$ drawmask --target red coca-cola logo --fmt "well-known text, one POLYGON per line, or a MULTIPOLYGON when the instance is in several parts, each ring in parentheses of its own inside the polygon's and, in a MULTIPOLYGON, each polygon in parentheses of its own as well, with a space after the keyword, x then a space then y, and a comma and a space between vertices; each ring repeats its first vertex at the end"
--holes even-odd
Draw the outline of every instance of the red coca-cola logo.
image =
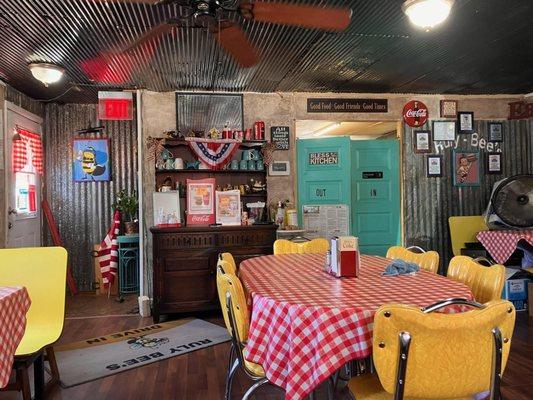
POLYGON ((425 104, 420 101, 414 100, 409 102, 404 106, 403 111, 403 118, 405 123, 412 127, 418 127, 424 124, 427 120, 429 115, 428 110, 425 104))
POLYGON ((192 217, 192 221, 197 222, 208 222, 210 218, 210 215, 193 215, 192 217))

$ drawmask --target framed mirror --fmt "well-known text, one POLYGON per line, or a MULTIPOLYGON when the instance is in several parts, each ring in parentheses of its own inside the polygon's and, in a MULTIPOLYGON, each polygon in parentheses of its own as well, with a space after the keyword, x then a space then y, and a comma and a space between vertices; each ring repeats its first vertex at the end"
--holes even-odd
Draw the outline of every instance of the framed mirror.
POLYGON ((176 110, 177 130, 185 136, 191 130, 197 133, 197 136, 204 136, 210 129, 215 128, 221 131, 227 125, 230 130, 243 130, 243 98, 242 94, 226 94, 194 93, 178 92, 176 95, 176 110))

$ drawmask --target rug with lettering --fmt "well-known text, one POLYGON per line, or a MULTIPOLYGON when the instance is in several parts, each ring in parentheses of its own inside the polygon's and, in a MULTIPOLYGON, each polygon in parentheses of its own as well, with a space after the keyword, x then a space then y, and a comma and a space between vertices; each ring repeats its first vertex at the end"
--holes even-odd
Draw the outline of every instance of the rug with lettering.
POLYGON ((167 322, 115 333, 74 343, 54 346, 57 361, 60 374, 60 382, 62 387, 70 387, 168 358, 177 356, 231 340, 226 328, 198 319, 183 319, 178 321, 167 322))

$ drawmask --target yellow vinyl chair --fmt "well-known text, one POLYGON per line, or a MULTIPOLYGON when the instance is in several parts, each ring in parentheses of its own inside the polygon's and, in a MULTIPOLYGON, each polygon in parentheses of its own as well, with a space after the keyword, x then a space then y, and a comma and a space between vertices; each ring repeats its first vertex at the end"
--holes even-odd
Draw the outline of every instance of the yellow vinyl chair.
POLYGON ((231 391, 233 378, 237 370, 241 368, 245 373, 254 383, 246 392, 242 398, 244 400, 248 400, 253 393, 260 387, 269 382, 262 367, 259 365, 246 360, 246 342, 248 337, 249 319, 244 291, 239 278, 235 275, 224 273, 221 267, 217 267, 217 288, 225 323, 231 338, 231 345, 225 396, 226 400, 231 399, 231 391))
POLYGON ((468 256, 456 256, 450 261, 447 272, 447 277, 465 284, 470 288, 477 302, 484 303, 494 300, 500 299, 505 281, 505 266, 497 264, 487 267, 478 263, 468 256))
POLYGON ((461 255, 461 248, 465 248, 465 243, 478 242, 476 237, 477 233, 488 229, 483 216, 453 216, 448 218, 453 255, 457 256, 461 255))
POLYGON ((329 244, 327 240, 323 238, 317 238, 309 241, 298 244, 299 248, 299 253, 304 254, 325 254, 330 249, 329 244))
POLYGON ((273 255, 291 254, 295 254, 299 253, 299 244, 285 239, 278 239, 274 242, 273 249, 273 255))
POLYGON ((460 400, 473 399, 475 394, 489 390, 495 396, 490 399, 500 399, 500 383, 509 353, 516 314, 513 304, 504 300, 499 300, 482 305, 478 303, 457 299, 450 299, 421 310, 411 306, 396 304, 388 304, 379 308, 375 314, 373 338, 373 360, 377 374, 366 374, 350 379, 348 387, 357 400, 450 399, 460 400), (478 308, 464 313, 450 314, 432 312, 453 303, 468 304, 478 308))
POLYGON ((43 383, 44 379, 43 366, 43 349, 46 349, 47 356, 52 372, 53 380, 57 381, 59 377, 52 346, 59 338, 63 329, 65 309, 65 288, 67 264, 67 253, 65 249, 60 247, 42 247, 34 248, 0 249, 0 286, 25 286, 31 299, 31 306, 26 316, 27 320, 25 333, 15 353, 15 366, 17 381, 14 385, 9 385, 7 390, 21 390, 24 400, 31 398, 28 374, 29 365, 34 364, 36 391, 36 397, 41 398, 44 390, 43 383))
POLYGON ((416 253, 410 250, 416 249, 413 247, 405 248, 401 246, 394 246, 389 248, 387 252, 386 257, 390 259, 400 259, 407 262, 411 262, 417 264, 421 268, 429 272, 436 273, 438 272, 439 264, 439 254, 435 251, 427 251, 427 252, 420 248, 415 247, 423 251, 420 253, 416 253))
POLYGON ((237 267, 234 258, 231 253, 227 252, 219 254, 219 262, 223 261, 228 264, 223 268, 225 273, 230 273, 236 276, 237 272, 237 267))

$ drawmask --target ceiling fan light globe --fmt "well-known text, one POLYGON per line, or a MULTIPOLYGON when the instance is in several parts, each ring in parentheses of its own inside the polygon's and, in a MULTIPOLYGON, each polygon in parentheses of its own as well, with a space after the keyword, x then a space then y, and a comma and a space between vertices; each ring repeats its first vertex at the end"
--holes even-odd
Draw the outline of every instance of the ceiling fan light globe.
POLYGON ((42 82, 45 86, 56 83, 61 80, 63 76, 65 71, 63 68, 53 64, 47 63, 32 63, 28 66, 34 78, 42 82))
POLYGON ((448 17, 454 2, 454 0, 407 0, 403 3, 402 8, 403 12, 407 15, 412 24, 418 27, 428 30, 444 22, 448 17))

